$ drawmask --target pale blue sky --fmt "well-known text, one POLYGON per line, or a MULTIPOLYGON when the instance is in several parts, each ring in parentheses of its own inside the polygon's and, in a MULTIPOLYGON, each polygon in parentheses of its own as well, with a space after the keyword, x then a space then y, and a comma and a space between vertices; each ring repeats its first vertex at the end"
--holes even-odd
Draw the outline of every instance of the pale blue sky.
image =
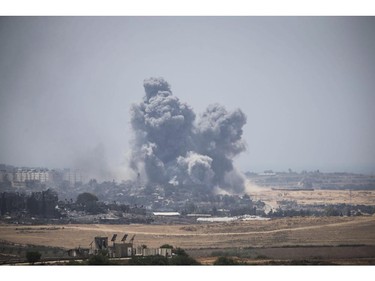
POLYGON ((244 138, 249 149, 235 161, 241 171, 262 171, 266 169, 285 171, 289 168, 296 170, 347 171, 375 173, 375 78, 375 17, 117 17, 41 17, 24 18, 18 17, 1 17, 0 25, 0 163, 24 166, 69 167, 81 162, 100 147, 110 167, 120 166, 129 148, 130 133, 129 110, 131 103, 139 101, 143 95, 143 79, 153 76, 165 78, 171 85, 173 94, 192 106, 198 115, 211 103, 224 104, 228 110, 239 108, 247 115, 248 121, 244 128, 244 138))

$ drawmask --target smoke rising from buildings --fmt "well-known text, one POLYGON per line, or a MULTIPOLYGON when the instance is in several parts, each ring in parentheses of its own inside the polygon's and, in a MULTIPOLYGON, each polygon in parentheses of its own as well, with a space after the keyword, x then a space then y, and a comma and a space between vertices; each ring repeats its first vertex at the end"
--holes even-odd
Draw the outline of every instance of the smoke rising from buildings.
POLYGON ((144 81, 145 95, 141 103, 133 105, 131 109, 131 125, 134 132, 130 165, 134 171, 147 176, 148 182, 164 184, 169 183, 175 185, 198 185, 206 189, 211 190, 218 188, 231 192, 240 193, 244 191, 244 177, 233 167, 233 158, 246 149, 242 136, 242 128, 246 122, 246 116, 241 110, 227 111, 223 106, 216 104, 208 106, 205 112, 196 121, 196 115, 191 107, 173 95, 169 84, 162 78, 151 78, 144 81))
POLYGON ((89 148, 85 151, 81 151, 75 155, 74 162, 73 160, 72 168, 81 171, 85 181, 87 181, 91 179, 95 179, 101 181, 109 181, 115 178, 116 176, 114 173, 114 168, 109 165, 107 157, 106 149, 103 143, 100 143, 93 148, 89 148))

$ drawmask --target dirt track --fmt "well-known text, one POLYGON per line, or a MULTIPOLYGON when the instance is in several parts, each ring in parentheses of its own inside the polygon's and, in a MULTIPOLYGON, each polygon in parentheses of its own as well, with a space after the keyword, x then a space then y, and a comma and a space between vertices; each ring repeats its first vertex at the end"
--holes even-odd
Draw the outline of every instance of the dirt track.
POLYGON ((286 218, 267 221, 251 221, 220 223, 207 223, 187 225, 82 225, 32 226, 0 225, 0 239, 21 244, 31 244, 71 248, 79 246, 88 247, 94 236, 111 236, 116 232, 120 237, 124 233, 131 235, 136 234, 135 244, 145 244, 151 247, 157 247, 166 243, 187 249, 239 247, 272 247, 302 245, 349 245, 358 244, 375 245, 375 215, 366 217, 328 217, 316 218, 312 217, 300 218, 286 218))
MULTIPOLYGON (((131 231, 132 234, 162 235, 167 237, 170 236, 218 236, 237 235, 241 235, 264 234, 275 233, 289 231, 294 231, 309 230, 318 229, 322 228, 322 225, 314 225, 312 226, 307 226, 277 229, 261 231, 232 232, 210 233, 193 233, 169 232, 163 231, 164 232, 136 231, 131 231)), ((352 225, 354 227, 359 224, 363 224, 365 222, 371 222, 375 220, 375 217, 368 217, 361 220, 355 220, 339 222, 334 223, 324 224, 324 227, 328 227, 330 228, 335 227, 339 227, 352 225)), ((112 228, 105 225, 101 225, 95 224, 95 227, 83 226, 65 226, 66 229, 72 229, 86 231, 90 230, 95 231, 101 228, 106 231, 110 231, 114 232, 118 231, 118 228, 112 228)))

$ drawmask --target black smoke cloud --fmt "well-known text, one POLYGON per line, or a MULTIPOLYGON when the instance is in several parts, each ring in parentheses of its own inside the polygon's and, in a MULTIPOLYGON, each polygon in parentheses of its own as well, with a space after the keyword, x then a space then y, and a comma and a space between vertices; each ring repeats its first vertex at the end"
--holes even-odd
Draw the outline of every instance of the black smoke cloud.
POLYGON ((232 193, 241 193, 244 189, 244 178, 233 166, 233 158, 246 149, 242 136, 242 128, 246 123, 246 115, 239 109, 229 112, 222 106, 217 104, 210 105, 197 121, 193 109, 172 94, 169 84, 162 78, 151 78, 144 81, 145 95, 142 102, 131 107, 131 123, 134 133, 130 163, 131 168, 142 175, 146 175, 148 182, 164 184, 169 183, 175 185, 198 185, 208 190, 212 190, 217 187, 232 193))

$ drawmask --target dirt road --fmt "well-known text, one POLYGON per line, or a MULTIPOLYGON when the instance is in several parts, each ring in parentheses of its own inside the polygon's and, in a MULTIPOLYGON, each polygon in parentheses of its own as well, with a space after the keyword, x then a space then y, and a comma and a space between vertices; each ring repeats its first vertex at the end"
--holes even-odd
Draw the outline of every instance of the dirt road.
MULTIPOLYGON (((150 226, 150 231, 144 230, 140 231, 133 230, 129 233, 134 234, 165 236, 184 236, 186 237, 191 236, 195 237, 204 236, 215 236, 240 235, 265 234, 278 233, 288 231, 297 231, 306 230, 321 229, 322 225, 313 225, 311 226, 304 226, 287 228, 277 229, 262 231, 228 232, 216 233, 181 233, 181 231, 177 232, 171 232, 168 230, 156 232, 152 231, 153 226, 150 226)), ((106 232, 118 232, 119 228, 105 225, 95 224, 91 226, 90 225, 78 226, 80 225, 69 226, 64 226, 65 229, 71 229, 85 231, 97 231, 100 229, 106 232)), ((326 229, 327 228, 346 226, 351 226, 355 228, 356 225, 360 225, 367 222, 375 222, 375 217, 371 216, 358 220, 344 221, 326 224, 323 225, 326 229)))
POLYGON ((375 216, 364 216, 362 217, 326 217, 316 218, 312 217, 286 218, 263 221, 251 221, 220 223, 204 223, 188 225, 104 225, 100 224, 90 225, 62 225, 53 227, 44 225, 30 226, 0 225, 0 239, 16 243, 52 246, 67 248, 73 248, 79 246, 84 247, 88 246, 95 236, 111 236, 116 232, 120 237, 124 233, 131 235, 136 235, 135 244, 145 244, 151 247, 157 247, 166 243, 185 248, 195 248, 210 247, 214 248, 237 247, 251 247, 301 245, 321 245, 358 244, 375 245, 375 216))

